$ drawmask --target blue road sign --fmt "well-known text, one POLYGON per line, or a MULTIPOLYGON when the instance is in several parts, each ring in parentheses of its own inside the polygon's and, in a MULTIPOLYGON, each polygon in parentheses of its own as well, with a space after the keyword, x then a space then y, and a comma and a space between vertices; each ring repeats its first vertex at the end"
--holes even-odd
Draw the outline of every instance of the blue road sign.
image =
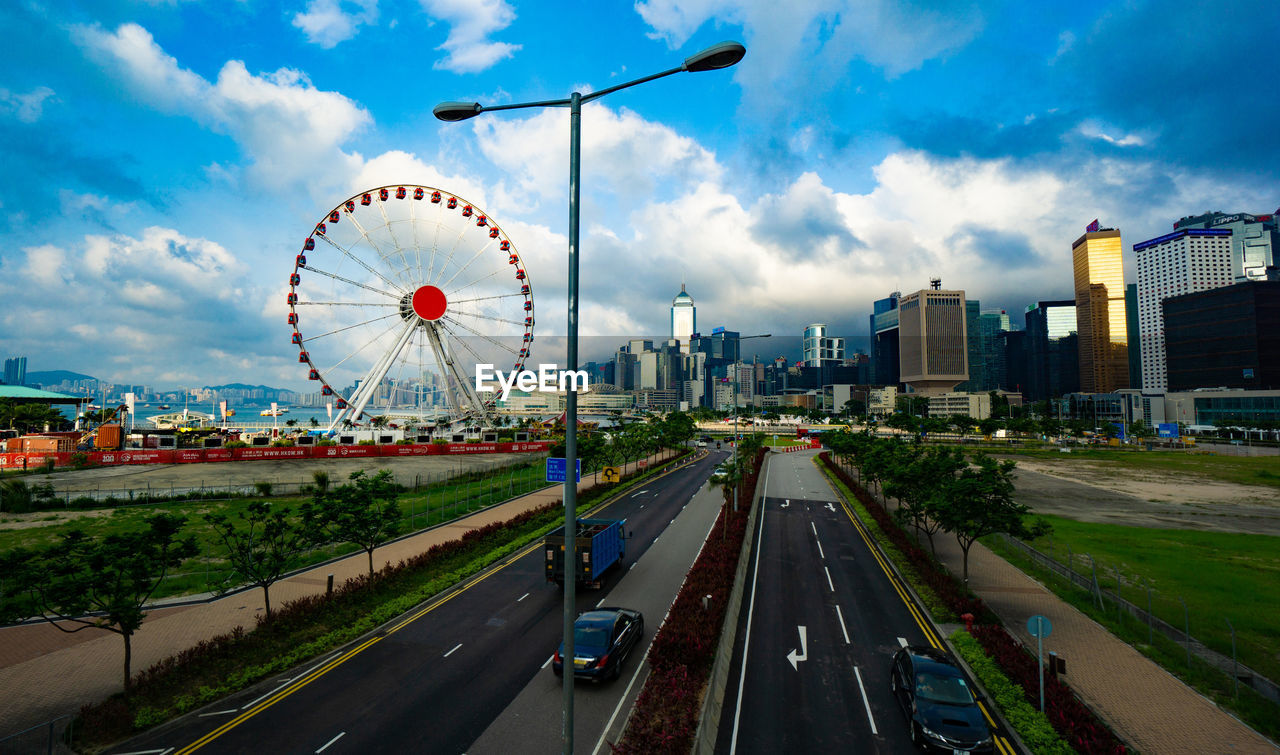
POLYGON ((1027 622, 1027 628, 1030 635, 1039 638, 1047 637, 1051 634, 1052 626, 1049 619, 1042 615, 1036 615, 1029 618, 1027 622))
MULTIPOLYGON (((567 461, 563 458, 548 457, 546 461, 546 482, 565 482, 567 471, 567 461)), ((581 482, 581 459, 575 459, 575 482, 581 482)))

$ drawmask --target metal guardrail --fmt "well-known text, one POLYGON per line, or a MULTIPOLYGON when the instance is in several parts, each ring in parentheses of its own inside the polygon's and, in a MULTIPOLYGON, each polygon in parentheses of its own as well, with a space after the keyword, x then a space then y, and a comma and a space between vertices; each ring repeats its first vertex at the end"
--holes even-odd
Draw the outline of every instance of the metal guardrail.
POLYGON ((74 723, 74 716, 67 714, 7 736, 0 738, 0 753, 7 755, 54 755, 75 752, 64 743, 69 739, 68 731, 74 723))

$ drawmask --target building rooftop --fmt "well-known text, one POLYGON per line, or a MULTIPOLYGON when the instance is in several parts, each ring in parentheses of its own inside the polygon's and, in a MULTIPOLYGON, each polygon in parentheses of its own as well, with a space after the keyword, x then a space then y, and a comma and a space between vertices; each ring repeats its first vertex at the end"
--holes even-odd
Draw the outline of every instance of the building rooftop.
POLYGON ((63 403, 74 404, 83 401, 83 397, 69 395, 23 386, 0 384, 0 399, 5 399, 31 401, 38 401, 48 403, 63 403))

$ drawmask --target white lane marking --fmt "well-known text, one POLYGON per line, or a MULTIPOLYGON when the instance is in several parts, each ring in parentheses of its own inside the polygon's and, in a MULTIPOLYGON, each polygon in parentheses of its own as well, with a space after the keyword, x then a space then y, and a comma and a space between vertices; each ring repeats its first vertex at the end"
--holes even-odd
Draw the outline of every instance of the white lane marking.
POLYGON ((315 752, 317 755, 322 752, 341 738, 345 735, 345 731, 339 734, 317 750, 315 752))
POLYGON ((230 709, 228 710, 220 711, 203 713, 198 715, 198 717, 207 717, 212 716, 223 715, 237 712, 237 709, 230 709))
POLYGON ((636 564, 636 562, 634 562, 628 567, 628 571, 629 571, 635 568, 636 564))
POLYGON ((463 645, 460 643, 455 646, 449 651, 444 654, 443 657, 448 657, 459 649, 463 645))
POLYGON ((834 586, 832 582, 829 570, 825 565, 824 567, 824 571, 826 575, 829 586, 832 592, 834 592, 834 586))
POLYGON ((243 706, 240 710, 245 710, 251 707, 260 701, 274 694, 281 689, 282 689, 290 683, 288 680, 275 687, 275 688, 243 706))
POLYGON ((644 494, 645 493, 649 491, 646 489, 632 495, 631 498, 634 498, 644 494))
POLYGON ((907 640, 902 637, 898 637, 898 642, 902 648, 906 648, 909 644, 907 640))
POLYGON ((554 653, 551 657, 550 655, 547 660, 542 664, 541 668, 544 669, 554 660, 554 653))
POLYGON ((530 594, 531 593, 525 593, 524 595, 517 599, 517 602, 520 602, 527 598, 530 594))
POLYGON ((592 755, 597 755, 605 744, 606 737, 618 715, 632 688, 641 672, 646 669, 647 657, 651 644, 646 649, 643 657, 637 662, 635 670, 623 694, 620 698, 612 714, 604 727, 595 747, 592 751, 592 755))
POLYGON ((605 601, 604 597, 596 604, 596 608, 598 608, 602 606, 605 601))
POLYGON ((175 748, 171 747, 166 749, 158 749, 139 751, 135 751, 127 753, 123 753, 122 755, 162 755, 171 751, 175 748))
POLYGON ((815 539, 821 558, 825 560, 825 554, 820 541, 815 533, 815 539))
POLYGON ((851 644, 840 606, 838 604, 835 606, 846 644, 851 644))
POLYGON ((864 703, 871 729, 873 735, 879 734, 870 708, 869 703, 858 667, 855 664, 854 668, 864 703))
MULTIPOLYGON (((736 755, 736 745, 739 729, 744 686, 747 666, 746 660, 750 643, 752 621, 756 591, 758 584, 758 572, 761 550, 763 550, 763 525, 768 508, 762 507, 760 511, 760 521, 753 574, 753 581, 744 642, 740 675, 735 707, 734 722, 730 745, 730 755, 736 755)), ((766 476, 764 494, 767 501, 769 475, 771 467, 766 464, 766 476)))
POLYGON ((816 538, 817 536, 816 527, 815 523, 811 520, 811 527, 815 536, 816 538))

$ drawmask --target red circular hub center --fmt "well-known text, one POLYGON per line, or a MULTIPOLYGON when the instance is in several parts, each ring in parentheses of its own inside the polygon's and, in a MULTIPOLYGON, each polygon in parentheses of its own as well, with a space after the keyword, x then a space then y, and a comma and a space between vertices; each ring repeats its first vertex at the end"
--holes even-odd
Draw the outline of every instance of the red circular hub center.
POLYGON ((432 321, 438 320, 445 314, 447 307, 447 300, 445 294, 437 287, 430 285, 424 285, 415 290, 412 297, 412 306, 414 313, 425 320, 432 321))

